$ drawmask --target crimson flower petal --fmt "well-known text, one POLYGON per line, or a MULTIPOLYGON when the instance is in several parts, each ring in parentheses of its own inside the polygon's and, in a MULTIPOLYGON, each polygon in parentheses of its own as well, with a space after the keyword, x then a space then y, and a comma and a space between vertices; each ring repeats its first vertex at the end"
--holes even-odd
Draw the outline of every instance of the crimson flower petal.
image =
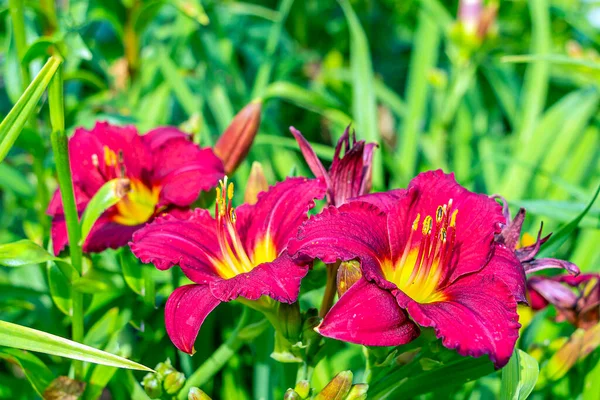
MULTIPOLYGON (((200 191, 209 189, 215 186, 224 175, 224 169, 222 161, 217 157, 210 148, 200 149, 196 144, 185 138, 174 138, 164 142, 160 147, 153 151, 153 161, 154 169, 153 184, 161 187, 160 197, 158 207, 168 204, 180 206, 189 206, 198 196, 200 191)), ((163 131, 170 135, 169 131, 163 131)))
POLYGON ((417 303, 400 291, 395 292, 400 305, 407 308, 408 314, 418 325, 433 328, 445 347, 456 349, 460 355, 477 357, 487 354, 498 369, 502 367, 510 360, 518 335, 520 326, 518 322, 517 303, 510 290, 503 281, 494 275, 485 275, 476 273, 462 277, 444 289, 445 300, 426 304, 417 303))
POLYGON ((293 127, 290 127, 290 131, 295 138, 306 161, 309 167, 315 176, 315 177, 324 179, 327 185, 327 187, 331 187, 330 179, 329 174, 317 156, 309 142, 303 136, 300 131, 293 127))
POLYGON ((87 253, 92 252, 100 252, 108 248, 116 249, 126 245, 131 239, 135 231, 139 229, 144 225, 128 226, 115 223, 105 216, 101 216, 94 224, 83 246, 83 251, 87 253))
POLYGON ((266 295, 278 301, 286 303, 292 303, 296 301, 299 293, 301 281, 308 272, 308 266, 295 263, 285 251, 272 262, 263 263, 257 266, 249 272, 240 274, 226 280, 216 280, 210 283, 210 287, 212 295, 221 301, 226 302, 236 299, 239 296, 252 300, 256 300, 262 296, 266 295))
POLYGON ((237 228, 248 252, 252 253, 260 241, 268 238, 275 247, 277 255, 285 249, 290 238, 295 236, 301 223, 307 219, 307 212, 314 207, 314 199, 322 199, 325 195, 326 187, 323 181, 319 179, 295 178, 287 178, 286 180, 273 186, 266 192, 259 193, 257 202, 253 205, 245 204, 236 209, 237 221, 237 228))
POLYGON ((523 303, 527 303, 526 291, 527 293, 525 272, 520 262, 513 252, 503 245, 494 245, 494 252, 492 257, 484 269, 479 273, 486 275, 492 274, 503 281, 507 286, 517 301, 523 303))
POLYGON ((221 302, 211 295, 209 287, 205 285, 197 285, 193 284, 177 288, 170 296, 165 307, 165 323, 167 332, 174 345, 183 352, 190 354, 194 354, 194 344, 200 328, 208 314, 214 310, 221 302))
POLYGON ((189 135, 183 132, 175 127, 169 126, 165 126, 163 127, 159 127, 151 130, 142 136, 143 140, 152 152, 157 151, 161 147, 168 141, 174 139, 190 139, 189 135))
POLYGON ((386 230, 386 215, 378 208, 365 202, 355 201, 343 205, 338 208, 331 206, 325 209, 319 214, 312 217, 300 228, 297 238, 290 240, 288 251, 302 260, 311 260, 317 257, 326 263, 332 263, 338 260, 346 261, 358 258, 361 262, 363 271, 367 274, 367 278, 381 275, 380 270, 379 259, 385 257, 390 253, 388 237, 386 230))
POLYGON ((375 206, 381 210, 387 212, 391 210, 401 199, 407 195, 407 191, 404 189, 394 189, 384 192, 374 193, 360 196, 349 199, 348 201, 360 201, 369 203, 375 206))
POLYGON ((157 219, 135 233, 130 246, 133 253, 144 263, 153 263, 159 269, 164 270, 176 265, 180 266, 188 278, 197 283, 207 283, 219 277, 212 261, 221 259, 221 253, 216 238, 216 223, 207 210, 197 209, 185 215, 177 217, 169 215, 157 219))
POLYGON ((368 192, 371 188, 371 174, 373 150, 376 148, 376 144, 365 144, 364 140, 356 143, 351 147, 347 149, 343 157, 339 159, 339 154, 342 142, 346 141, 346 146, 350 146, 348 130, 346 130, 345 134, 340 140, 336 149, 336 155, 330 169, 330 174, 332 189, 334 195, 333 204, 338 206, 346 202, 347 199, 359 196, 368 192))
POLYGON ((370 346, 396 346, 408 343, 420 335, 420 330, 408 317, 405 311, 399 307, 397 301, 391 293, 381 288, 376 284, 361 278, 343 295, 327 314, 318 329, 319 333, 324 336, 348 342, 370 346))

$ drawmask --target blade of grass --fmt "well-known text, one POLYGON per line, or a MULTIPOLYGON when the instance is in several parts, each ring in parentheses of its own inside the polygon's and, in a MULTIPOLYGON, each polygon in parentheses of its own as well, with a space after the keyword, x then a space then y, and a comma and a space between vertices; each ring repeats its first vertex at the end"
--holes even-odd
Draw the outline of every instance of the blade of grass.
POLYGON ((36 77, 31 83, 5 118, 0 125, 0 162, 2 162, 13 145, 28 119, 33 113, 37 104, 53 77, 62 61, 59 57, 54 56, 49 59, 36 77))
POLYGON ((272 26, 268 36, 265 51, 265 61, 259 66, 252 91, 252 99, 254 99, 262 96, 264 91, 268 84, 275 61, 275 54, 284 25, 294 0, 281 0, 278 10, 277 20, 272 26))
POLYGON ((401 125, 400 140, 399 146, 396 151, 395 161, 400 169, 402 175, 397 178, 402 180, 394 183, 399 184, 406 182, 416 173, 419 148, 420 136, 425 115, 428 94, 429 92, 427 76, 429 71, 436 65, 438 57, 438 48, 441 36, 440 27, 428 12, 421 10, 418 16, 417 28, 410 62, 409 73, 405 100, 408 105, 407 114, 401 125))
POLYGON ((3 346, 64 357, 72 359, 90 362, 98 364, 112 366, 120 368, 154 372, 150 368, 118 356, 48 333, 23 326, 4 321, 0 321, 0 346, 3 346))
MULTIPOLYGON (((350 51, 352 79, 353 109, 353 117, 356 122, 356 129, 365 141, 380 144, 381 140, 378 130, 378 121, 374 85, 374 76, 368 40, 357 16, 349 2, 345 0, 338 0, 347 20, 350 32, 350 51)), ((372 173, 373 187, 377 189, 383 189, 383 167, 381 154, 378 150, 373 156, 373 169, 372 173)))

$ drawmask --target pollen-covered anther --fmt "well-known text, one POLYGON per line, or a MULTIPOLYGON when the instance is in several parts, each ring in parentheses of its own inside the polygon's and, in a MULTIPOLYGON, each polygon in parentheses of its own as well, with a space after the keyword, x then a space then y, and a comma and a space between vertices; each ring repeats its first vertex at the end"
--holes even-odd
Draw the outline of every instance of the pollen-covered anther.
POLYGON ((423 222, 422 231, 423 235, 428 235, 431 233, 433 220, 431 216, 427 215, 429 216, 426 216, 423 222))

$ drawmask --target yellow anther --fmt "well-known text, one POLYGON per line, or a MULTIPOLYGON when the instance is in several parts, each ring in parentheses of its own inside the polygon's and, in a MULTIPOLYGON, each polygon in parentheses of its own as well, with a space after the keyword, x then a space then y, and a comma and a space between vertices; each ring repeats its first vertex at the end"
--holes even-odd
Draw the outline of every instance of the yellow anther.
POLYGON ((438 223, 441 222, 442 219, 444 214, 444 207, 440 206, 438 206, 436 212, 436 220, 438 223))
POLYGON ((227 189, 227 196, 229 200, 232 200, 234 192, 234 185, 232 181, 228 186, 227 189))
POLYGON ((456 217, 458 213, 458 209, 456 210, 454 210, 451 216, 450 225, 450 227, 455 227, 456 225, 456 217))
POLYGON ((418 229, 418 225, 420 220, 420 213, 418 213, 412 225, 412 230, 415 231, 418 229))
POLYGON ((440 232, 440 239, 444 242, 446 242, 447 235, 447 231, 446 228, 442 228, 440 232))
POLYGON ((216 200, 218 205, 220 205, 221 194, 221 190, 218 186, 216 189, 216 200))
POLYGON ((430 215, 426 216, 423 222, 423 225, 422 232, 424 235, 432 233, 431 232, 433 219, 430 215))
POLYGON ((107 166, 111 166, 116 165, 117 161, 117 157, 114 151, 111 150, 108 146, 104 146, 103 151, 104 149, 104 159, 105 163, 107 166))
POLYGON ((235 210, 234 208, 231 208, 230 213, 230 220, 235 224, 237 219, 236 215, 235 210))

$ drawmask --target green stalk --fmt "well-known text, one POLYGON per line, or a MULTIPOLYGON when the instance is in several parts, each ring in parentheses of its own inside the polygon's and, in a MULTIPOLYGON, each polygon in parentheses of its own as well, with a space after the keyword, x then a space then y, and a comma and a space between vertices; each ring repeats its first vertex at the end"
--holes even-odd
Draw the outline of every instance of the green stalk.
POLYGON ((155 300, 156 292, 155 283, 152 277, 153 266, 144 265, 142 266, 144 286, 143 298, 145 303, 155 308, 155 300))
MULTIPOLYGON (((23 92, 25 91, 31 80, 29 64, 21 63, 28 49, 26 37, 23 0, 9 0, 9 8, 12 22, 13 33, 15 40, 17 55, 20 65, 23 92)), ((37 183, 37 198, 38 206, 37 210, 38 218, 43 230, 47 232, 48 224, 48 218, 45 213, 45 210, 49 200, 49 194, 45 182, 45 174, 43 166, 43 155, 34 155, 33 166, 33 171, 36 177, 37 183)), ((31 116, 26 123, 30 128, 35 130, 35 117, 31 116)))
POLYGON ((325 290, 319 313, 319 315, 322 319, 332 307, 337 291, 337 273, 340 265, 340 261, 335 263, 329 264, 326 265, 327 274, 327 278, 325 290))
POLYGON ((245 307, 238 323, 231 335, 226 342, 221 345, 187 380, 185 385, 178 394, 178 400, 186 400, 191 387, 200 387, 210 380, 215 374, 219 372, 231 357, 239 350, 242 345, 260 335, 270 324, 265 320, 257 324, 257 329, 253 330, 251 335, 240 335, 248 324, 250 313, 249 309, 245 307))
MULTIPOLYGON (((69 160, 68 141, 65 131, 62 69, 60 65, 49 85, 49 99, 50 119, 52 128, 51 141, 54 154, 59 185, 66 222, 70 249, 71 263, 80 275, 82 274, 82 250, 79 244, 80 234, 79 220, 75 200, 69 160)), ((72 293, 73 303, 72 326, 72 339, 82 344, 84 335, 84 325, 83 294, 73 288, 72 293)), ((73 361, 73 367, 75 371, 75 377, 80 380, 83 376, 83 363, 79 361, 73 361)))

